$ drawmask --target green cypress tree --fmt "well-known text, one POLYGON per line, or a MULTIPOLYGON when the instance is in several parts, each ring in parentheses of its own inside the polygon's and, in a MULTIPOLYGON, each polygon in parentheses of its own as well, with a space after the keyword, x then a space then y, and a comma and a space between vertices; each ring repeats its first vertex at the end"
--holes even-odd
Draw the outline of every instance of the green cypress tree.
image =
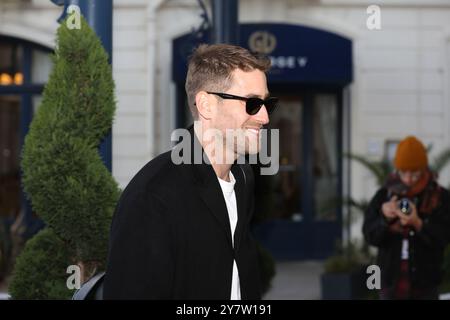
POLYGON ((69 29, 64 21, 58 29, 56 48, 53 58, 54 66, 43 94, 43 100, 32 122, 29 133, 26 138, 22 155, 23 187, 31 202, 34 210, 46 223, 47 227, 28 242, 22 254, 18 257, 10 288, 11 297, 21 299, 58 299, 70 297, 74 292, 66 288, 66 268, 70 265, 79 264, 83 273, 81 278, 85 280, 96 272, 104 268, 107 255, 109 229, 113 211, 119 196, 119 189, 113 178, 102 162, 98 151, 98 147, 102 139, 111 127, 115 110, 114 86, 111 67, 108 63, 108 58, 97 36, 83 18, 80 29, 69 29))
POLYGON ((65 242, 58 237, 51 228, 45 228, 28 241, 24 249, 19 257, 16 261, 13 280, 10 285, 9 291, 14 299, 61 299, 70 298, 73 292, 67 288, 66 284, 68 275, 66 269, 69 263, 73 258, 73 252, 67 247, 65 242))

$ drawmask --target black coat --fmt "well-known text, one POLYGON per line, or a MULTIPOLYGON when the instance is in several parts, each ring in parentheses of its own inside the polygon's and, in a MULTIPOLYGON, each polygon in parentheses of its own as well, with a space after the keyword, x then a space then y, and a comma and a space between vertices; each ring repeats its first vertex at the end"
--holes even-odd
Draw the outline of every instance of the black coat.
MULTIPOLYGON (((235 248, 233 250, 231 239, 231 230, 226 205, 218 179, 211 165, 204 164, 173 164, 170 151, 155 158, 142 168, 126 187, 116 208, 111 229, 109 253, 104 286, 104 299, 230 299, 233 261, 235 259, 238 267, 242 299, 257 299, 261 298, 260 285, 260 277, 256 244, 249 231, 249 223, 253 212, 254 192, 254 181, 251 168, 247 165, 232 165, 232 172, 236 180, 235 189, 238 212, 238 220, 234 237, 235 248)), ((198 144, 198 140, 194 138, 192 142, 198 144)))
MULTIPOLYGON (((446 189, 442 188, 438 205, 430 214, 424 214, 419 211, 419 216, 423 221, 422 229, 418 232, 415 231, 409 232, 408 238, 409 242, 409 268, 412 285, 417 288, 425 288, 436 287, 441 280, 443 254, 445 247, 448 243, 450 234, 450 204, 449 193, 446 189)), ((371 201, 365 215, 363 226, 363 233, 367 242, 372 245, 378 247, 378 262, 381 272, 382 287, 389 287, 393 285, 397 279, 400 271, 401 251, 403 234, 389 232, 389 227, 381 211, 382 204, 388 200, 388 188, 382 187, 375 195, 371 201)), ((417 207, 419 208, 424 195, 419 194, 417 207)))

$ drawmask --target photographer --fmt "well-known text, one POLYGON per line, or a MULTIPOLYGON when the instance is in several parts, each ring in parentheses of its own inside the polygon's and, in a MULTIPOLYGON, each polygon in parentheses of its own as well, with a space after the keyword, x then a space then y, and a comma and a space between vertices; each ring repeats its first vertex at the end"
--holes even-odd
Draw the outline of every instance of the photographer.
POLYGON ((438 288, 441 278, 441 268, 444 249, 449 240, 450 228, 450 211, 449 192, 437 184, 436 177, 428 168, 428 162, 426 150, 422 143, 414 137, 410 136, 400 142, 397 148, 394 163, 396 171, 390 175, 385 184, 373 197, 365 214, 363 226, 363 233, 366 240, 369 244, 378 247, 378 264, 381 270, 381 284, 380 299, 438 299, 438 288))

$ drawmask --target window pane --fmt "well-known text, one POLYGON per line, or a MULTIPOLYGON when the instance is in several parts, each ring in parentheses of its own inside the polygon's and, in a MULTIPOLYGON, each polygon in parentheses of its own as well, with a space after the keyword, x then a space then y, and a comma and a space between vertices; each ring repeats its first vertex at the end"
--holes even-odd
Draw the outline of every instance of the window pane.
POLYGON ((12 85, 16 84, 18 85, 22 84, 23 79, 22 74, 22 61, 23 51, 22 46, 16 43, 9 43, 0 41, 0 85, 12 85))
POLYGON ((300 98, 296 97, 280 97, 279 106, 275 112, 270 116, 269 129, 279 129, 279 157, 279 172, 275 175, 260 176, 258 182, 256 194, 258 198, 257 205, 258 214, 263 213, 263 216, 270 218, 288 219, 294 221, 301 221, 303 217, 301 211, 300 173, 301 159, 301 152, 302 130, 301 124, 302 116, 302 103, 300 98))
POLYGON ((32 57, 32 83, 42 84, 47 82, 51 71, 52 65, 51 56, 49 53, 38 50, 33 50, 32 57))
POLYGON ((334 220, 337 218, 338 198, 338 171, 337 138, 338 127, 337 124, 337 96, 330 94, 318 94, 314 100, 314 110, 313 115, 314 135, 314 164, 313 168, 314 182, 314 203, 316 220, 334 220))

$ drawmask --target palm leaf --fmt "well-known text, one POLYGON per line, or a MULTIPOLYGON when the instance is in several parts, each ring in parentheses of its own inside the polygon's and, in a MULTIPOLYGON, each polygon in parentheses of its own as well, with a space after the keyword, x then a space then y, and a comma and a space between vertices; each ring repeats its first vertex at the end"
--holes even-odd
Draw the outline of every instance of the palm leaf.
POLYGON ((379 186, 383 185, 388 175, 391 170, 390 164, 386 160, 378 161, 374 161, 370 160, 366 157, 360 155, 349 153, 344 153, 344 156, 356 161, 360 163, 372 173, 375 177, 379 186))
POLYGON ((430 166, 433 171, 437 173, 439 173, 450 161, 450 149, 445 149, 439 153, 434 159, 432 165, 430 166))
POLYGON ((363 199, 358 201, 350 197, 343 200, 343 204, 344 204, 352 208, 355 208, 364 213, 368 207, 369 203, 367 200, 363 199))
POLYGON ((360 200, 356 200, 350 197, 334 197, 329 199, 324 203, 322 204, 319 210, 321 213, 336 209, 337 207, 341 206, 345 206, 350 208, 354 208, 363 213, 365 212, 368 206, 369 202, 365 199, 360 200))

